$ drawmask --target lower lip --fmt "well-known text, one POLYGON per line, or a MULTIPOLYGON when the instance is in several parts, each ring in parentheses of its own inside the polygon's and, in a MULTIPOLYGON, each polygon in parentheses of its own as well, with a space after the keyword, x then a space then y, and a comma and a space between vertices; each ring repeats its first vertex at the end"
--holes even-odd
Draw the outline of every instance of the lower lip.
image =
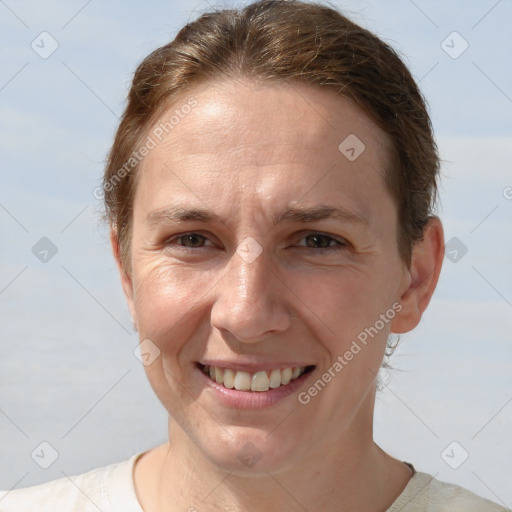
POLYGON ((293 380, 288 384, 262 392, 252 391, 242 391, 234 389, 229 389, 209 378, 200 368, 196 367, 196 370, 202 380, 201 383, 211 390, 222 403, 227 406, 242 409, 251 409, 267 407, 276 403, 298 390, 309 378, 314 373, 314 369, 293 380))

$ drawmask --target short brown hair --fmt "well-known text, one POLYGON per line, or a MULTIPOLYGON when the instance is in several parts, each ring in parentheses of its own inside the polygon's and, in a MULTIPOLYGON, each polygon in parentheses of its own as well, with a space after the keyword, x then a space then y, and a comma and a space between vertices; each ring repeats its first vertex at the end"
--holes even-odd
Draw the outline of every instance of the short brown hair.
POLYGON ((432 213, 436 200, 439 159, 424 99, 408 69, 393 49, 369 31, 359 26, 331 7, 294 0, 260 0, 240 9, 226 9, 204 13, 198 19, 182 28, 172 42, 153 51, 137 68, 128 97, 128 102, 108 157, 103 182, 104 197, 107 218, 117 234, 121 256, 125 269, 130 270, 129 260, 133 204, 139 164, 127 169, 126 164, 133 155, 149 128, 168 107, 191 86, 217 78, 240 76, 260 82, 298 82, 333 91, 353 101, 391 138, 391 148, 385 170, 385 183, 397 206, 399 223, 397 244, 402 261, 410 268, 412 245, 423 237, 423 230, 432 213))

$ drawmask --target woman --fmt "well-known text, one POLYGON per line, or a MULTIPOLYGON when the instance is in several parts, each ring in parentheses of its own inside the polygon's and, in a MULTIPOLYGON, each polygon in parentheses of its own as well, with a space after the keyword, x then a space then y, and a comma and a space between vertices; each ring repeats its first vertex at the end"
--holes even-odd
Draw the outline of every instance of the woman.
POLYGON ((136 71, 125 112, 110 152, 103 185, 114 254, 132 318, 140 336, 142 357, 150 384, 169 414, 169 442, 120 464, 6 494, 0 502, 1 510, 204 511, 236 510, 263 511, 502 511, 506 509, 455 485, 443 483, 382 451, 373 440, 372 429, 377 373, 384 360, 390 333, 405 333, 416 327, 434 292, 443 262, 444 244, 442 224, 434 212, 439 163, 429 119, 422 97, 405 65, 387 45, 331 8, 293 1, 261 1, 240 10, 211 12, 184 27, 174 41, 149 55, 136 71))

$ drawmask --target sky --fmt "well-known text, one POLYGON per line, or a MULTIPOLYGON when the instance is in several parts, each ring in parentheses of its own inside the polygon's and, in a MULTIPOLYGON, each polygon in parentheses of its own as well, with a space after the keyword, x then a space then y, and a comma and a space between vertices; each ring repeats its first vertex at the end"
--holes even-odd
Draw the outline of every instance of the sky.
MULTIPOLYGON (((0 250, 0 452, 0 489, 36 484, 122 460, 166 440, 166 414, 148 384, 137 354, 138 335, 133 331, 108 242, 108 231, 101 219, 102 205, 94 196, 136 66, 149 52, 171 40, 182 25, 210 8, 206 1, 61 1, 0 1, 0 250), (42 448, 50 459, 43 463, 35 456, 42 448)), ((391 362, 396 370, 382 376, 387 386, 378 394, 373 435, 385 451, 444 481, 456 483, 494 501, 512 507, 510 479, 512 408, 512 67, 512 4, 509 0, 451 1, 398 0, 385 2, 340 0, 330 2, 398 50, 416 78, 427 100, 443 164, 438 213, 444 224, 447 251, 438 287, 418 328, 402 337, 391 362)), ((243 2, 229 1, 215 6, 240 6, 243 2)))

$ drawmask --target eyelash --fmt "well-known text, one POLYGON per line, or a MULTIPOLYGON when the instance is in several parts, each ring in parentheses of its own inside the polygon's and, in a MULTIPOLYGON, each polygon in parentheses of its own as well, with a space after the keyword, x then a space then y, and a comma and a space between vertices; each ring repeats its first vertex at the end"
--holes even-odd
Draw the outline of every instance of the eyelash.
MULTIPOLYGON (((300 240, 313 236, 321 237, 329 240, 329 242, 327 243, 336 242, 336 244, 332 246, 326 247, 313 247, 301 246, 315 251, 328 252, 334 252, 342 250, 347 248, 348 244, 347 242, 338 240, 330 236, 320 232, 311 232, 303 236, 300 240)), ((188 232, 173 237, 165 242, 166 246, 171 244, 177 240, 179 240, 189 236, 197 236, 201 237, 205 240, 209 239, 205 236, 196 232, 188 232)), ((185 249, 203 249, 205 246, 197 247, 189 247, 182 244, 177 245, 185 249)))

